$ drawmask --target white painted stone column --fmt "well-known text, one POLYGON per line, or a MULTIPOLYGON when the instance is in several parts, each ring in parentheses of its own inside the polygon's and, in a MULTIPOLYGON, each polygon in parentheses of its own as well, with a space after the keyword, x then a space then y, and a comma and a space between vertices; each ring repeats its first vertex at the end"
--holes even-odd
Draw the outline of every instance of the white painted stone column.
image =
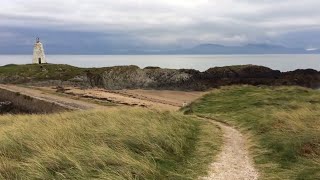
POLYGON ((39 39, 38 37, 37 40, 34 46, 33 55, 33 64, 40 64, 47 63, 45 57, 44 49, 42 44, 39 39))

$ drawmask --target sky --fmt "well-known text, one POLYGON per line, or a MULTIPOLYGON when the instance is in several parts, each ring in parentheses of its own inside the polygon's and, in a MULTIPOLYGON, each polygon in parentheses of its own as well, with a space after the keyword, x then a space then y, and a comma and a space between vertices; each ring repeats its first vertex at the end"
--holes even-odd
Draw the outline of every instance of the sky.
POLYGON ((150 51, 187 48, 202 44, 218 44, 230 46, 235 46, 249 44, 272 44, 310 49, 320 48, 320 0, 314 0, 180 0, 1 0, 0 13, 0 53, 29 53, 36 37, 40 37, 46 48, 47 52, 54 54, 73 53, 107 53, 112 51, 123 52, 130 50, 144 49, 150 51))

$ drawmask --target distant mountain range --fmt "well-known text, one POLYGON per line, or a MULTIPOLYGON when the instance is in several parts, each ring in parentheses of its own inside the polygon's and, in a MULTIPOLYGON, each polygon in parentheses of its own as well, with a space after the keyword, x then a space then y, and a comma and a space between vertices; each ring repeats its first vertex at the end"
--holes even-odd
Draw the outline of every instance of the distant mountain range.
MULTIPOLYGON (((127 48, 122 49, 114 48, 111 46, 105 46, 101 44, 95 46, 85 47, 81 43, 66 47, 50 45, 46 46, 45 44, 45 50, 47 54, 86 54, 91 55, 98 54, 105 55, 103 54, 118 55, 149 55, 161 54, 159 55, 172 54, 211 54, 320 54, 320 49, 314 49, 292 48, 277 45, 263 44, 250 44, 242 46, 227 46, 215 44, 203 44, 196 46, 192 48, 179 49, 167 50, 148 50, 148 48, 127 48)), ((0 54, 32 54, 32 46, 9 46, 0 48, 0 54)))
POLYGON ((243 46, 226 46, 215 44, 202 44, 195 47, 188 49, 184 49, 165 52, 168 54, 316 54, 320 53, 320 50, 315 49, 309 50, 308 50, 301 48, 289 48, 282 46, 277 45, 261 44, 250 44, 243 46))

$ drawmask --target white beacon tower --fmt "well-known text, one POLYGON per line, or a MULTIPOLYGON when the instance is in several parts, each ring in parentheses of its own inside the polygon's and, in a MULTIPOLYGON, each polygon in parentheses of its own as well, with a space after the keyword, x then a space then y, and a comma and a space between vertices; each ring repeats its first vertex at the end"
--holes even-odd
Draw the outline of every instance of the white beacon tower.
POLYGON ((33 64, 40 64, 47 63, 45 57, 44 49, 42 43, 41 43, 39 38, 37 38, 35 45, 34 43, 33 58, 33 64))

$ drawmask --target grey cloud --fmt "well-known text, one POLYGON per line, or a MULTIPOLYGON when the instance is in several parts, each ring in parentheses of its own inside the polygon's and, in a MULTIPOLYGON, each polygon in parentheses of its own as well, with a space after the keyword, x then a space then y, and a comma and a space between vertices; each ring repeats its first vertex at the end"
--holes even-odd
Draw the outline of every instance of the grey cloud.
MULTIPOLYGON (((95 33, 103 40, 117 44, 117 39, 122 45, 127 37, 127 43, 135 47, 144 44, 154 47, 173 47, 189 45, 189 46, 201 43, 237 44, 256 43, 279 43, 289 46, 300 41, 296 38, 291 42, 289 37, 299 34, 304 34, 320 30, 320 13, 317 9, 320 5, 320 1, 316 0, 237 0, 209 0, 164 0, 160 1, 152 0, 121 0, 117 1, 109 0, 27 0, 2 0, 0 10, 0 27, 22 28, 47 30, 51 35, 72 32, 95 33), (113 36, 111 41, 109 34, 113 36)), ((312 40, 310 36, 301 36, 297 38, 304 38, 301 45, 316 46, 320 47, 320 42, 312 40), (311 43, 306 43, 309 39, 311 43)), ((23 39, 23 34, 15 38, 23 39)))

